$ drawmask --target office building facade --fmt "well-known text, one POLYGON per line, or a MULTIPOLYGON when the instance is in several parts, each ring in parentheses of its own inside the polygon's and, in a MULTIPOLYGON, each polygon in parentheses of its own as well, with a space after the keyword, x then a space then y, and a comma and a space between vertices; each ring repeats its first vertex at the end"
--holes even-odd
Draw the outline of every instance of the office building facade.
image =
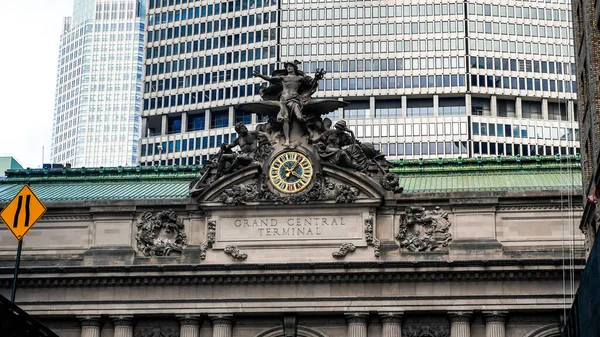
POLYGON ((100 166, 133 165, 137 163, 141 108, 143 48, 145 25, 145 2, 138 0, 125 0, 121 1, 109 0, 75 0, 73 17, 65 18, 60 42, 54 115, 51 157, 53 163, 70 164, 77 167, 84 166, 100 166))
POLYGON ((570 2, 515 2, 453 1, 403 2, 375 1, 366 3, 353 1, 260 1, 196 2, 155 0, 149 2, 142 125, 143 135, 140 146, 140 165, 186 165, 200 163, 235 136, 233 125, 240 121, 250 124, 261 123, 260 117, 236 108, 237 104, 260 100, 258 93, 261 80, 251 77, 252 72, 270 73, 286 61, 299 60, 303 71, 311 73, 322 68, 328 72, 315 97, 343 99, 353 104, 328 115, 331 120, 345 119, 358 137, 372 142, 391 159, 418 158, 572 154, 579 151, 571 15, 570 2))
POLYGON ((580 85, 578 94, 580 98, 579 110, 578 114, 581 127, 582 161, 582 183, 583 187, 585 210, 580 226, 581 230, 586 234, 587 247, 591 248, 594 243, 600 217, 597 205, 600 194, 597 187, 600 182, 600 177, 598 169, 598 154, 600 150, 599 125, 599 113, 600 109, 597 102, 598 92, 598 78, 599 74, 598 67, 600 61, 597 44, 600 39, 597 14, 599 11, 593 1, 573 1, 574 36, 577 64, 577 80, 580 85))

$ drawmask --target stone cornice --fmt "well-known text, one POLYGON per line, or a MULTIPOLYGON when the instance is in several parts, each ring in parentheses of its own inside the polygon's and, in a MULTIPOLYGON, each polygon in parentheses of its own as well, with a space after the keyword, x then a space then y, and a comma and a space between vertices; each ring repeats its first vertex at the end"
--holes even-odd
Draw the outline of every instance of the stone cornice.
MULTIPOLYGON (((376 282, 380 283, 397 282, 463 281, 542 280, 559 280, 563 278, 562 260, 530 260, 460 261, 443 261, 347 263, 297 264, 200 265, 128 266, 79 267, 25 267, 20 270, 19 287, 68 287, 174 285, 239 284, 344 283, 376 282)), ((0 287, 10 287, 12 280, 12 268, 0 268, 0 287)), ((575 264, 575 273, 579 278, 584 266, 584 259, 576 259, 575 264)))
MULTIPOLYGON (((585 258, 575 258, 573 262, 557 258, 528 258, 522 259, 508 258, 506 259, 484 260, 448 260, 444 261, 436 260, 404 261, 378 261, 350 262, 344 261, 332 262, 280 263, 258 263, 236 264, 167 264, 123 265, 84 266, 26 266, 27 260, 22 258, 19 274, 42 274, 57 273, 61 274, 72 273, 103 273, 168 272, 203 271, 207 272, 224 271, 228 273, 232 271, 281 271, 298 270, 304 272, 308 270, 328 270, 343 269, 343 272, 348 272, 348 269, 355 269, 363 271, 374 270, 380 271, 383 267, 387 272, 392 268, 404 269, 425 268, 489 267, 507 267, 514 266, 521 270, 522 267, 531 266, 538 268, 543 266, 556 267, 562 267, 564 263, 573 263, 577 266, 585 266, 585 258)), ((14 267, 0 267, 0 278, 8 274, 12 278, 14 267)))

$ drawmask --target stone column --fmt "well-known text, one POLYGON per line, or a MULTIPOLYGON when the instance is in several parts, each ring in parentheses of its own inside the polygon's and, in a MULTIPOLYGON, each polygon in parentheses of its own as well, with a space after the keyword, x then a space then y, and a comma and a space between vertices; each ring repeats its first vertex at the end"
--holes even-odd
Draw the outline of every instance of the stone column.
POLYGON ((211 124, 211 110, 209 109, 205 109, 205 130, 207 130, 211 128, 210 126, 211 124))
POLYGON ((102 325, 102 321, 100 320, 100 316, 87 316, 83 317, 78 317, 81 323, 81 337, 100 337, 100 334, 102 325))
POLYGON ((147 137, 149 136, 148 132, 148 128, 147 125, 148 119, 146 118, 142 118, 142 124, 141 128, 142 132, 141 131, 142 137, 147 137))
POLYGON ((386 312, 379 314, 382 324, 382 337, 401 337, 401 328, 402 322, 403 312, 386 312))
POLYGON ((473 312, 448 312, 449 319, 451 324, 451 333, 450 337, 471 337, 470 330, 470 320, 473 312))
POLYGON ((166 115, 162 115, 161 120, 161 135, 163 135, 163 136, 168 134, 168 116, 166 115))
POLYGON ((186 112, 182 112, 181 117, 181 133, 183 133, 187 132, 187 128, 188 124, 187 119, 188 121, 188 113, 186 112))
POLYGON ((221 314, 223 315, 211 315, 209 316, 212 322, 213 332, 213 337, 232 337, 232 329, 234 320, 233 319, 233 315, 221 314))
POLYGON ((236 124, 235 121, 235 110, 234 106, 230 106, 228 109, 228 123, 230 127, 234 126, 236 124))
POLYGON ((567 109, 568 115, 567 113, 568 119, 569 121, 573 121, 578 122, 578 119, 575 118, 575 108, 574 103, 571 99, 567 104, 567 109))
POLYGON ((114 337, 133 337, 133 316, 110 316, 114 326, 114 337))
POLYGON ((375 97, 371 96, 369 99, 369 115, 365 117, 368 118, 373 118, 377 115, 375 113, 376 109, 376 106, 375 97))
POLYGON ((347 313, 346 316, 348 327, 348 337, 367 337, 367 327, 368 313, 347 313))
POLYGON ((516 118, 521 118, 523 117, 522 108, 522 98, 520 97, 516 97, 515 102, 515 110, 516 118))
POLYGON ((548 105, 548 100, 547 98, 543 98, 541 102, 541 107, 542 119, 544 120, 548 120, 549 116, 548 105))
POLYGON ((407 96, 401 96, 401 103, 402 113, 402 117, 406 117, 407 115, 407 96))
POLYGON ((472 116, 472 99, 471 94, 465 94, 465 103, 466 115, 470 116, 471 114, 472 116))
POLYGON ((198 337, 199 335, 200 321, 199 316, 191 315, 186 315, 182 316, 176 316, 179 320, 180 326, 180 337, 198 337))
POLYGON ((497 98, 497 96, 493 95, 490 98, 490 108, 491 116, 497 117, 498 113, 497 98))
POLYGON ((433 95, 433 112, 434 116, 438 116, 439 114, 439 95, 433 95))
POLYGON ((486 326, 486 337, 505 337, 505 323, 507 312, 505 311, 492 311, 490 312, 483 312, 485 322, 486 326))

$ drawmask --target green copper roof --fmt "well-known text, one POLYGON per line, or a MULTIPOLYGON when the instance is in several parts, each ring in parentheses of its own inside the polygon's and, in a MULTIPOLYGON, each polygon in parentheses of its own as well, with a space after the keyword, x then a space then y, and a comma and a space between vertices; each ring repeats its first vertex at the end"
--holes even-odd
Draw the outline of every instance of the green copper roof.
MULTIPOLYGON (((495 191, 572 191, 578 195, 581 188, 581 177, 579 157, 570 156, 566 157, 503 157, 431 160, 406 160, 394 162, 391 171, 400 175, 400 183, 406 193, 437 193, 495 191)), ((42 201, 128 200, 137 199, 188 199, 188 189, 190 181, 200 175, 200 166, 172 166, 170 167, 121 167, 99 168, 27 169, 8 170, 6 179, 0 181, 0 203, 10 201, 23 185, 28 182, 42 201)))
POLYGON ((400 176, 400 185, 405 188, 405 193, 437 193, 460 192, 497 191, 541 191, 574 190, 574 193, 580 193, 576 191, 581 189, 581 172, 569 172, 565 171, 561 173, 557 172, 505 172, 507 171, 483 174, 468 174, 446 175, 435 174, 416 176, 400 176))

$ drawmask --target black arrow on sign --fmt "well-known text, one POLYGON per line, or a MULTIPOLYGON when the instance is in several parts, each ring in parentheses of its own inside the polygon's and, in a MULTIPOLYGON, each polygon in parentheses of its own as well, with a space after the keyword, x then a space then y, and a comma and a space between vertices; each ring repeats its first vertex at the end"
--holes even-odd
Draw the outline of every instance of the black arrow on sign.
MULTIPOLYGON (((24 227, 28 227, 29 223, 30 213, 30 203, 31 195, 27 195, 26 197, 25 206, 25 220, 24 227)), ((15 213, 13 225, 13 229, 18 227, 18 223, 19 215, 21 210, 22 202, 22 196, 19 196, 18 199, 17 209, 15 213)))

